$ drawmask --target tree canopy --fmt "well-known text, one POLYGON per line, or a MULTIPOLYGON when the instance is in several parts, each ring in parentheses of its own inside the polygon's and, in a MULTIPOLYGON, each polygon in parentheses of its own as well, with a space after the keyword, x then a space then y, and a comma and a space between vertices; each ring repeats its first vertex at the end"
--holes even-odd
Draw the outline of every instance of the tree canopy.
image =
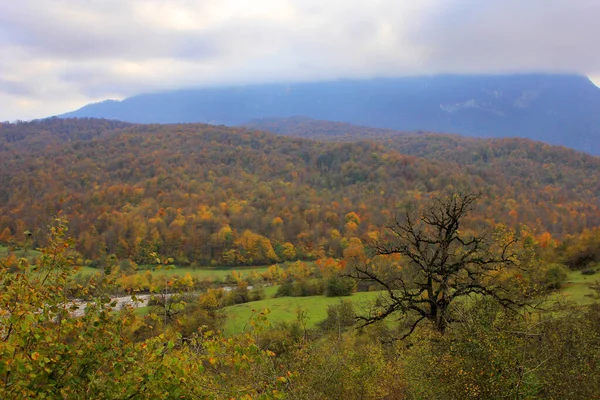
POLYGON ((520 304, 511 290, 503 273, 506 269, 516 266, 519 262, 515 235, 507 230, 476 234, 461 229, 465 216, 474 209, 479 196, 470 192, 454 192, 448 195, 436 198, 415 212, 406 212, 403 219, 396 219, 389 225, 386 234, 375 242, 373 248, 377 256, 366 263, 357 263, 352 266, 351 275, 357 279, 376 282, 385 292, 385 298, 374 307, 369 315, 359 317, 365 325, 399 314, 410 320, 407 336, 424 320, 430 321, 438 332, 444 333, 449 323, 456 321, 451 308, 458 299, 475 295, 490 297, 505 307, 514 307, 520 304), (400 259, 394 262, 387 256, 400 255, 400 259))

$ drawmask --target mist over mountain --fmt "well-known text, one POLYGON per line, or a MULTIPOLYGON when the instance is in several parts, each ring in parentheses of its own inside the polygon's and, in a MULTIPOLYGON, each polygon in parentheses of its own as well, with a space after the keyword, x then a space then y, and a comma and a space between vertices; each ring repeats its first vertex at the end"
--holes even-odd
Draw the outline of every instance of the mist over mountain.
POLYGON ((107 101, 88 105, 78 110, 61 115, 61 117, 95 117, 142 123, 185 123, 198 122, 229 125, 242 124, 254 119, 302 115, 317 119, 346 122, 374 127, 404 130, 421 130, 452 133, 481 137, 523 137, 569 147, 594 154, 600 154, 600 90, 587 77, 572 75, 531 75, 480 76, 440 76, 374 79, 370 80, 344 80, 309 83, 256 85, 195 89, 137 95, 121 101, 107 101))

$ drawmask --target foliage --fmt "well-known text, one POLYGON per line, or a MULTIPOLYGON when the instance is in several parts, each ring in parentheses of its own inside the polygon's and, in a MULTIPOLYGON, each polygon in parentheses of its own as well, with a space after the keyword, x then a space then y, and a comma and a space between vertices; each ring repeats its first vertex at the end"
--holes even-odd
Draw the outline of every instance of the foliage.
POLYGON ((341 335, 341 331, 355 324, 355 311, 352 302, 346 300, 342 300, 337 304, 328 306, 327 311, 327 317, 318 324, 319 328, 325 331, 336 331, 341 335))
MULTIPOLYGON (((0 261, 0 397, 7 399, 38 398, 187 398, 191 397, 212 398, 280 398, 289 376, 278 376, 272 362, 274 354, 258 347, 253 336, 242 335, 234 339, 225 339, 202 326, 200 334, 196 329, 198 321, 191 324, 182 317, 197 317, 198 308, 211 313, 210 301, 201 302, 171 321, 171 327, 162 325, 162 332, 142 338, 134 334, 140 325, 129 308, 117 311, 109 296, 101 295, 88 305, 82 317, 72 312, 78 307, 66 295, 65 286, 74 275, 72 241, 66 238, 67 227, 61 219, 52 227, 47 247, 41 249, 41 255, 34 265, 23 258, 19 260, 19 273, 10 273, 4 259, 0 261), (177 330, 183 327, 184 337, 177 330)), ((150 323, 161 324, 159 320, 150 323)))
POLYGON ((355 331, 349 331, 340 335, 336 329, 332 334, 318 339, 303 343, 281 360, 288 363, 285 367, 295 372, 298 377, 291 384, 288 390, 290 398, 307 399, 404 399, 408 398, 402 365, 397 358, 388 356, 386 347, 382 346, 375 335, 364 334, 360 335, 355 331))
MULTIPOLYGON (((106 291, 121 276, 117 264, 93 282, 97 287, 91 294, 89 285, 73 285, 78 270, 74 265, 73 242, 66 237, 67 227, 59 218, 51 228, 47 247, 42 248, 34 264, 21 257, 9 265, 7 256, 0 260, 0 397, 8 399, 35 398, 208 398, 270 399, 285 398, 336 399, 479 398, 594 398, 600 389, 597 378, 600 368, 600 306, 582 308, 559 304, 545 312, 515 314, 508 312, 492 298, 480 295, 454 305, 453 314, 458 322, 447 327, 444 336, 434 329, 420 329, 404 342, 388 343, 398 333, 385 323, 375 323, 360 330, 350 329, 361 301, 374 299, 379 293, 357 293, 343 300, 320 296, 304 298, 300 304, 297 298, 275 298, 227 307, 226 313, 233 316, 236 311, 248 310, 242 317, 246 328, 226 337, 217 332, 224 320, 220 308, 234 290, 212 289, 200 294, 185 294, 185 279, 173 283, 169 290, 184 292, 180 297, 157 297, 158 309, 139 319, 128 307, 118 311, 106 291), (77 307, 71 297, 86 294, 92 298, 83 314, 73 312, 77 307), (170 315, 159 313, 166 306, 161 301, 174 303, 170 315)), ((239 278, 237 290, 252 296, 246 282, 239 278)), ((298 263, 292 276, 304 276, 303 268, 298 263)), ((171 261, 157 257, 162 266, 171 261)))
MULTIPOLYGON (((560 148, 515 139, 484 141, 432 134, 368 136, 377 142, 328 143, 280 137, 243 129, 198 125, 134 125, 102 120, 47 120, 0 125, 0 243, 21 245, 30 239, 34 247, 46 244, 40 227, 60 210, 69 219, 71 232, 79 239, 76 247, 82 261, 91 265, 110 255, 142 265, 153 251, 172 258, 179 266, 255 265, 283 261, 341 258, 346 250, 356 250, 352 239, 369 240, 399 207, 435 196, 448 187, 466 184, 481 188, 483 199, 464 224, 478 231, 494 220, 513 228, 524 222, 548 244, 600 224, 598 159, 560 148)), ((346 132, 354 141, 366 130, 354 128, 346 132)))
POLYGON ((521 316, 505 312, 496 302, 483 298, 462 309, 462 322, 451 326, 447 335, 441 336, 435 332, 422 332, 422 336, 413 338, 411 347, 402 351, 410 368, 406 369, 409 386, 408 390, 416 398, 473 398, 477 399, 526 398, 576 399, 594 397, 598 387, 597 373, 600 367, 596 359, 600 353, 599 331, 597 324, 596 310, 557 309, 551 314, 538 313, 521 316))
POLYGON ((242 129, 196 125, 148 126, 96 120, 51 120, 0 125, 0 336, 0 398, 309 398, 313 399, 448 398, 593 398, 597 396, 600 352, 599 309, 592 294, 600 290, 593 277, 572 272, 565 278, 565 268, 595 271, 599 259, 598 159, 519 139, 480 141, 434 134, 396 135, 358 143, 324 143, 277 137, 242 129), (500 304, 511 306, 561 286, 561 294, 578 292, 590 307, 556 306, 555 296, 545 312, 510 314, 500 304), (127 307, 119 309, 108 293, 153 293, 155 303, 140 317, 127 307), (477 205, 470 196, 443 198, 432 208, 417 208, 446 190, 468 183, 483 190, 477 205), (375 300, 368 326, 351 330, 355 311, 363 316, 362 303, 375 300), (388 343, 413 327, 423 312, 433 320, 433 330, 423 324, 404 343, 388 343), (385 288, 385 292, 352 293, 355 283, 339 275, 353 269, 365 278, 361 290, 385 288), (66 237, 67 227, 62 219, 54 221, 48 236, 38 227, 56 213, 70 217, 69 232, 80 240, 76 243, 66 237), (286 263, 259 268, 202 269, 198 266, 273 264, 279 260, 286 263), (396 220, 388 231, 378 228, 396 212, 409 215, 406 220, 396 220), (412 316, 400 328, 388 323, 391 316, 412 316), (88 301, 85 312, 76 312, 76 298, 88 301), (308 296, 265 299, 265 290, 284 296, 308 296), (374 241, 380 254, 370 254, 365 244, 374 241), (350 296, 343 300, 315 295, 324 293, 350 296), (147 265, 149 258, 157 258, 161 268, 147 265), (175 262, 185 268, 164 269, 175 262), (231 290, 214 288, 225 283, 231 290), (84 273, 76 265, 88 264, 84 273), (261 287, 266 282, 282 286, 261 287))
POLYGON ((600 228, 595 228, 593 229, 583 231, 577 238, 571 237, 564 241, 558 251, 565 264, 570 268, 574 270, 579 270, 586 269, 592 266, 596 263, 600 263, 600 228))
POLYGON ((366 316, 358 316, 366 324, 371 324, 398 313, 411 320, 407 336, 424 320, 431 322, 439 333, 444 333, 449 323, 457 320, 452 310, 457 300, 475 295, 489 296, 505 307, 517 306, 520 300, 514 297, 507 282, 506 274, 510 272, 509 268, 519 263, 515 246, 517 239, 512 233, 503 231, 496 232, 492 235, 473 235, 462 230, 462 223, 468 212, 472 210, 478 198, 474 193, 456 192, 434 200, 415 215, 407 211, 404 221, 395 220, 389 227, 389 235, 375 243, 374 248, 378 256, 401 255, 403 264, 397 268, 390 266, 391 276, 379 272, 373 263, 354 263, 350 274, 357 279, 377 283, 386 293, 385 299, 366 316))
POLYGON ((275 295, 277 297, 291 296, 296 297, 313 296, 322 295, 325 291, 325 283, 323 279, 303 279, 293 281, 289 280, 283 283, 279 286, 275 295))
POLYGON ((546 272, 545 281, 548 288, 553 290, 560 289, 564 283, 568 275, 565 267, 560 264, 552 264, 547 268, 546 272))
POLYGON ((350 296, 353 292, 355 290, 356 284, 354 280, 348 277, 336 276, 331 276, 327 281, 326 291, 326 295, 329 297, 350 296))

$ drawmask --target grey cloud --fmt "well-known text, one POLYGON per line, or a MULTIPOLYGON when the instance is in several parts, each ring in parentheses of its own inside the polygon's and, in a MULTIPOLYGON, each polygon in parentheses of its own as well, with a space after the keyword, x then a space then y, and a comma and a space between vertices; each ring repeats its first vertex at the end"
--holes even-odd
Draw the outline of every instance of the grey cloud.
POLYGON ((491 1, 468 0, 449 2, 432 14, 420 30, 411 39, 428 49, 427 66, 433 70, 443 72, 505 72, 529 70, 592 73, 600 71, 600 59, 597 55, 600 49, 596 38, 600 35, 598 20, 600 16, 600 2, 593 0, 531 0, 527 1, 515 0, 491 1))
POLYGON ((146 91, 152 85, 142 79, 132 79, 115 72, 99 66, 85 66, 81 67, 75 66, 67 69, 59 74, 59 78, 61 82, 78 86, 80 93, 90 98, 103 98, 117 94, 125 94, 130 95, 146 91))
POLYGON ((33 7, 36 1, 26 0, 30 7, 24 9, 16 3, 8 3, 0 4, 0 41, 28 49, 30 53, 70 60, 93 59, 122 58, 133 60, 141 60, 159 57, 180 57, 198 59, 213 57, 218 54, 217 44, 218 40, 209 32, 196 31, 190 32, 175 32, 136 21, 130 2, 124 1, 111 1, 113 9, 103 6, 101 2, 94 2, 97 6, 97 14, 86 8, 87 2, 75 1, 58 2, 40 1, 39 3, 48 7, 33 7))
POLYGON ((12 80, 8 79, 4 79, 0 76, 0 93, 4 93, 9 94, 15 96, 29 96, 35 93, 32 87, 27 83, 20 81, 12 80))
MULTIPOLYGON (((27 96, 28 116, 35 105, 51 101, 56 108, 59 97, 84 102, 163 89, 222 84, 428 74, 435 73, 494 73, 528 71, 564 71, 600 75, 600 60, 596 38, 600 36, 600 1, 596 0, 308 0, 255 0, 250 7, 234 0, 204 1, 162 0, 0 0, 0 96, 27 96)), ((40 109, 39 116, 50 114, 40 109)))
MULTIPOLYGON (((312 57, 341 47, 349 58, 371 47, 395 48, 396 55, 384 54, 380 56, 402 58, 403 35, 424 52, 424 58, 418 64, 433 72, 469 72, 474 70, 567 69, 579 71, 600 69, 600 58, 596 56, 597 45, 594 40, 600 33, 596 19, 600 16, 600 3, 596 0, 528 0, 445 0, 430 1, 430 6, 417 21, 403 20, 403 1, 373 1, 321 2, 296 0, 292 2, 296 15, 289 25, 273 23, 267 19, 236 17, 205 28, 198 23, 198 29, 178 31, 151 25, 137 19, 134 5, 143 2, 127 1, 74 1, 25 0, 21 2, 4 2, 0 7, 0 39, 30 49, 31 53, 70 60, 121 59, 140 61, 162 57, 217 62, 235 57, 235 52, 248 53, 251 47, 258 53, 268 52, 273 43, 287 42, 284 46, 299 49, 294 55, 298 62, 306 63, 312 57), (387 37, 380 36, 387 28, 387 37)), ((194 5, 193 11, 203 10, 201 2, 187 2, 194 5)), ((418 71, 403 70, 396 73, 413 73, 418 71)), ((338 75, 343 76, 346 71, 340 70, 338 75)))

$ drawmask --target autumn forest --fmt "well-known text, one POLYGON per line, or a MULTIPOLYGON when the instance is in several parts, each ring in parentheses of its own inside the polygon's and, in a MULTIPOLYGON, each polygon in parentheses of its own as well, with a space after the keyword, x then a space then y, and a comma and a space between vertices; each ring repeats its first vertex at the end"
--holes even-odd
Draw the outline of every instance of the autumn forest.
POLYGON ((482 141, 434 134, 388 137, 383 140, 338 143, 283 137, 244 129, 202 125, 132 125, 99 120, 53 120, 0 126, 1 143, 0 242, 25 243, 24 231, 30 230, 34 247, 43 243, 43 228, 59 211, 69 222, 71 233, 78 238, 77 249, 85 260, 94 260, 111 253, 120 258, 142 263, 152 251, 174 258, 178 265, 257 265, 297 259, 310 260, 325 256, 340 258, 347 239, 354 237, 364 239, 380 230, 397 213, 450 186, 467 186, 483 192, 484 198, 469 222, 473 229, 491 223, 503 223, 513 228, 524 224, 535 236, 557 241, 600 225, 600 159, 573 151, 518 139, 482 141))

